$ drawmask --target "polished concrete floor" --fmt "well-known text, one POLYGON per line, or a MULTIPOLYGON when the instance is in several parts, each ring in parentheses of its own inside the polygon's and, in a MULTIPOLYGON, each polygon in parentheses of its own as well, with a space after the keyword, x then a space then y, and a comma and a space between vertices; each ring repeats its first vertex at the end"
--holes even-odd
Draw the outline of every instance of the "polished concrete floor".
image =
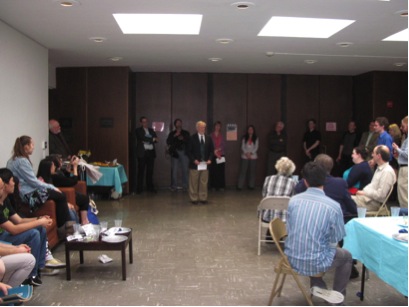
MULTIPOLYGON (((133 227, 133 238, 134 264, 127 264, 128 279, 122 282, 120 254, 116 252, 85 252, 85 263, 80 266, 78 253, 71 253, 72 273, 72 281, 66 281, 65 268, 57 276, 43 276, 43 286, 36 287, 33 299, 26 305, 207 305, 254 305, 258 306, 267 305, 275 274, 272 269, 279 258, 275 245, 263 245, 261 255, 257 257, 257 217, 256 208, 261 198, 261 190, 241 191, 229 190, 222 192, 209 192, 209 204, 195 206, 190 203, 186 193, 161 190, 156 194, 144 194, 125 197, 118 201, 98 200, 99 220, 109 222, 109 226, 113 226, 114 219, 121 218, 124 226, 133 227), (113 263, 105 264, 99 263, 97 256, 104 253, 114 259, 113 263)), ((362 303, 356 295, 360 288, 359 278, 350 282, 346 299, 346 305, 376 305, 380 306, 403 305, 407 306, 408 300, 391 287, 381 281, 372 273, 366 284, 366 297, 362 303)), ((274 305, 305 305, 306 301, 290 276, 286 282, 281 298, 274 300, 274 305)), ((64 245, 60 244, 54 251, 54 257, 65 259, 64 245)), ((325 276, 331 286, 331 272, 325 276)), ((317 305, 327 304, 315 298, 317 305)), ((308 278, 303 278, 304 283, 308 284, 308 278)))

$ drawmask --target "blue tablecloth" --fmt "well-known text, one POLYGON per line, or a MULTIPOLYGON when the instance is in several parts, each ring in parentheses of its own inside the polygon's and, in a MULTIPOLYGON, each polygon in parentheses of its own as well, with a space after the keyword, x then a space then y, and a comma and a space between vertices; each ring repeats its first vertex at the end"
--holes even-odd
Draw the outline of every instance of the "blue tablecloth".
POLYGON ((87 186, 109 186, 114 187, 115 191, 119 193, 120 194, 122 194, 122 184, 127 183, 128 179, 123 166, 119 165, 115 167, 99 167, 99 171, 104 175, 95 183, 91 183, 93 182, 87 177, 87 186))
POLYGON ((376 274, 382 280, 393 287, 401 293, 406 296, 408 295, 408 244, 403 242, 398 241, 392 238, 392 234, 398 233, 401 228, 398 224, 403 224, 403 218, 381 217, 374 218, 359 218, 353 219, 345 225, 347 235, 344 239, 344 248, 351 252, 353 258, 358 260, 364 264, 368 269, 376 274))

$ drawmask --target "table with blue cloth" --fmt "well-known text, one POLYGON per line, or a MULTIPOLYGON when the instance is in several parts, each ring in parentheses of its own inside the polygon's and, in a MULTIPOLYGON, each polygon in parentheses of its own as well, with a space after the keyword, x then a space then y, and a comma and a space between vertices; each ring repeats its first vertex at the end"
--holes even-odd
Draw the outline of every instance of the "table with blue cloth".
POLYGON ((121 195, 123 191, 122 184, 127 183, 128 179, 124 169, 123 165, 120 165, 112 167, 102 167, 102 166, 98 169, 103 175, 97 182, 93 183, 89 177, 86 178, 87 186, 93 187, 94 186, 109 186, 114 188, 117 193, 121 195))
POLYGON ((358 260, 363 264, 361 290, 360 296, 362 301, 364 296, 365 268, 375 273, 381 279, 405 296, 408 296, 408 243, 396 240, 391 235, 398 234, 401 229, 406 229, 404 223, 403 217, 375 217, 371 218, 354 218, 345 225, 346 231, 346 236, 344 239, 344 248, 351 252, 353 258, 358 260))

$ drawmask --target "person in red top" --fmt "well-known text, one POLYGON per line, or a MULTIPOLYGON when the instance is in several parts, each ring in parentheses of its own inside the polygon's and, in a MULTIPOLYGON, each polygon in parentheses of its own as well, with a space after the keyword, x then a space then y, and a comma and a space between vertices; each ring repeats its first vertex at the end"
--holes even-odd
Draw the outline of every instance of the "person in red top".
POLYGON ((211 165, 210 166, 210 187, 216 189, 216 191, 223 191, 225 188, 225 140, 223 136, 221 131, 222 125, 220 121, 217 121, 214 125, 214 129, 212 133, 211 132, 211 137, 213 141, 214 147, 214 157, 211 165))

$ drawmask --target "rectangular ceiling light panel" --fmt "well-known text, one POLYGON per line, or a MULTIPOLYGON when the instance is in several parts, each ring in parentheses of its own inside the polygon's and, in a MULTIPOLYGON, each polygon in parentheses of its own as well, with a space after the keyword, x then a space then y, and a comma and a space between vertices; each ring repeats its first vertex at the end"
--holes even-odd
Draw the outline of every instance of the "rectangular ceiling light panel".
POLYGON ((257 36, 284 37, 315 38, 328 38, 356 21, 353 20, 333 19, 311 18, 287 17, 273 16, 267 23, 257 36))
POLYGON ((385 41, 408 41, 409 33, 408 29, 405 29, 388 37, 382 40, 385 41))
POLYGON ((120 28, 124 34, 163 34, 186 35, 198 35, 200 32, 202 17, 204 16, 197 14, 113 14, 114 17, 120 28))

